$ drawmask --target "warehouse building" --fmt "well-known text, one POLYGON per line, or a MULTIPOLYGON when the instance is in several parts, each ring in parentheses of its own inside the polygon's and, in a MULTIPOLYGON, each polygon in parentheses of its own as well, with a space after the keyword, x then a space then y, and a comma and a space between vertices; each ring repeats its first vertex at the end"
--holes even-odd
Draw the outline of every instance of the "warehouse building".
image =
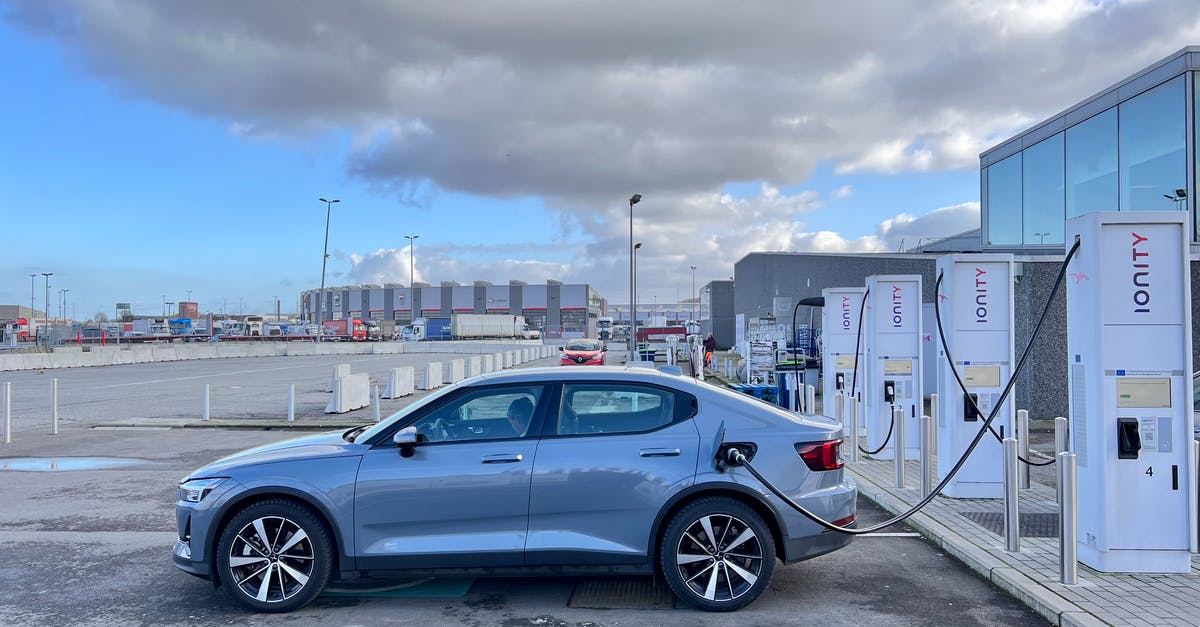
MULTIPOLYGON (((531 329, 540 329, 545 337, 596 337, 596 318, 607 314, 607 302, 588 284, 567 284, 552 280, 538 286, 514 280, 505 285, 496 285, 483 281, 475 281, 471 286, 448 281, 436 286, 418 283, 412 288, 396 284, 325 287, 320 308, 320 318, 324 320, 356 318, 380 321, 385 328, 409 324, 416 317, 447 317, 459 313, 523 315, 531 329)), ((321 291, 316 289, 301 293, 302 313, 307 320, 317 321, 317 306, 321 291)))

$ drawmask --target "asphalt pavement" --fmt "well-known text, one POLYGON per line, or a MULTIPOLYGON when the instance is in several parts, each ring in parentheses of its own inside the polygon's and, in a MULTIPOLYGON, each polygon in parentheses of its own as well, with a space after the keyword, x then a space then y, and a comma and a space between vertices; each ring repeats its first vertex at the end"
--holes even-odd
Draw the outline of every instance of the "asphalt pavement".
MULTIPOLYGON (((176 570, 171 562, 177 481, 196 467, 241 449, 291 437, 272 413, 270 429, 172 428, 179 418, 194 419, 198 412, 197 386, 207 381, 224 388, 252 390, 237 397, 248 406, 236 408, 251 419, 277 400, 262 392, 290 381, 306 387, 316 406, 331 365, 352 360, 354 371, 384 372, 394 358, 438 358, 434 356, 364 356, 359 360, 343 357, 242 359, 20 373, 22 386, 44 385, 47 377, 59 377, 64 403, 60 436, 49 435, 42 417, 21 415, 13 444, 0 445, 0 624, 13 625, 349 624, 478 625, 725 625, 732 621, 753 625, 819 624, 824 625, 1043 625, 1045 620, 902 525, 857 540, 843 550, 802 563, 778 567, 770 589, 752 605, 732 615, 709 614, 668 603, 661 609, 635 609, 619 603, 579 604, 576 589, 593 581, 570 577, 477 579, 464 584, 461 596, 392 598, 374 593, 324 597, 289 616, 249 614, 204 581, 176 570), (101 465, 107 459, 128 464, 115 469, 65 470, 81 462, 101 465), (122 417, 138 428, 92 428, 122 417)), ((860 496, 861 524, 882 520, 884 513, 860 496)), ((403 589, 410 581, 385 581, 379 589, 403 589)), ((39 403, 26 399, 22 410, 34 413, 39 403)), ((297 420, 319 420, 315 412, 297 420)), ((649 577, 632 584, 654 585, 649 577)), ((409 401, 395 401, 393 411, 409 401)))

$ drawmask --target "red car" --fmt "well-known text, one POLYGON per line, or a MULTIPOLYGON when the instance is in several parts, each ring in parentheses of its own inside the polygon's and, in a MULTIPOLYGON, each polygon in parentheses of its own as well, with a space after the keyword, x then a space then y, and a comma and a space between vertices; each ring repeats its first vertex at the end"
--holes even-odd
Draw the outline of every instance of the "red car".
POLYGON ((599 340, 591 339, 572 339, 564 346, 558 349, 563 353, 560 357, 560 365, 605 365, 605 354, 606 348, 599 340))

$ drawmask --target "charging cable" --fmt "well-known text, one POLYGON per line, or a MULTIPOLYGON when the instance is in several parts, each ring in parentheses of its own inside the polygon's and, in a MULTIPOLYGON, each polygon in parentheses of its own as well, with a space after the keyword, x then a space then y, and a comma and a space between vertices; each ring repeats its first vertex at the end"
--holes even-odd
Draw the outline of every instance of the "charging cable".
MULTIPOLYGON (((977 415, 983 415, 982 411, 975 400, 970 394, 956 367, 951 353, 950 346, 945 335, 940 312, 940 287, 945 276, 940 271, 935 286, 934 304, 935 308, 935 318, 942 345, 949 368, 965 398, 971 405, 977 415)), ((1077 239, 1066 257, 1059 275, 1060 280, 1069 263, 1079 248, 1080 243, 1077 239)), ((1036 467, 1048 466, 1056 463, 1056 458, 1043 462, 1035 462, 1018 455, 1018 460, 1025 464, 1036 467)), ((991 425, 989 420, 980 430, 987 429, 999 443, 1004 439, 991 425)), ((1022 360, 1029 352, 1034 338, 1033 337, 1023 353, 1022 360)), ((1043 312, 1043 319, 1047 313, 1043 312)), ((1054 289, 1057 290, 1057 282, 1054 289)))
POLYGON ((789 506, 813 522, 829 530, 850 535, 863 535, 877 531, 907 519, 932 501, 950 482, 961 469, 970 455, 981 442, 1013 387, 1018 376, 1026 364, 1034 343, 1040 334, 1056 295, 1063 282, 1068 265, 1081 244, 1077 239, 1063 262, 1037 324, 1031 336, 1030 341, 1012 373, 998 401, 980 429, 962 455, 938 485, 915 505, 903 513, 891 519, 866 528, 852 528, 836 525, 819 517, 799 504, 772 484, 755 469, 742 451, 735 446, 722 446, 718 453, 720 460, 730 465, 742 466, 773 494, 789 506))

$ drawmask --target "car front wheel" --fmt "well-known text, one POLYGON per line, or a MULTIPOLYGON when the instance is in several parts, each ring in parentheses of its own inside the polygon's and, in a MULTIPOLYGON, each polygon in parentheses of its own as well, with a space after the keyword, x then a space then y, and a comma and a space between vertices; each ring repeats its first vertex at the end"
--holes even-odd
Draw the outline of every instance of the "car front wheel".
POLYGON ((258 502, 243 509, 223 528, 217 550, 218 567, 225 591, 238 603, 259 612, 287 612, 300 608, 312 601, 324 588, 330 576, 332 562, 331 541, 324 525, 310 508, 290 501, 280 499, 258 502))
POLYGON ((755 511, 740 501, 725 497, 707 497, 687 505, 672 518, 662 537, 661 560, 663 575, 677 596, 688 604, 706 611, 733 611, 754 601, 769 585, 775 562, 775 544, 769 528, 755 511))

